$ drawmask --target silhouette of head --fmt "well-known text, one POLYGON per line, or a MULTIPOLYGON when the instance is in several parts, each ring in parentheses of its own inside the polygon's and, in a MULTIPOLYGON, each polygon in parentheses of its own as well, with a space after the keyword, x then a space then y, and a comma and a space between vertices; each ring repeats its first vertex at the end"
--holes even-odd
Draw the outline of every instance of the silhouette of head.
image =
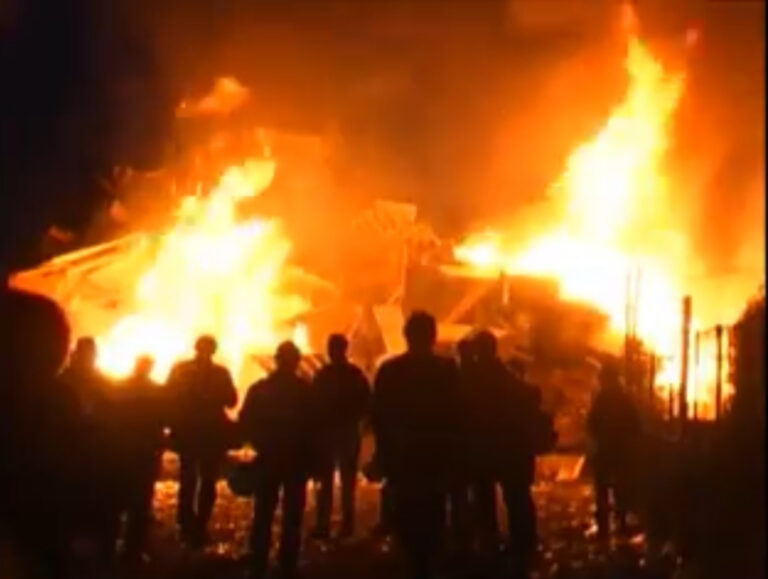
POLYGON ((149 355, 140 355, 136 360, 134 367, 134 375, 138 377, 145 378, 149 377, 154 367, 154 358, 149 355))
POLYGON ((409 317, 404 326, 404 334, 407 344, 409 352, 420 353, 424 353, 431 352, 434 347, 437 336, 437 327, 435 319, 431 314, 423 311, 415 311, 409 317))
POLYGON ((203 335, 196 340, 195 345, 196 358, 200 360, 210 361, 213 357, 217 350, 217 342, 211 335, 203 335))
POLYGON ((97 357, 97 347, 94 338, 90 337, 80 337, 77 341, 73 350, 71 359, 73 366, 84 369, 91 369, 95 368, 97 357))
POLYGON ((70 329, 63 312, 54 302, 47 298, 25 292, 1 288, 0 293, 0 330, 3 346, 0 350, 0 369, 12 371, 17 377, 40 378, 53 377, 63 365, 68 353, 70 338, 70 329))
POLYGON ((466 337, 460 340, 457 344, 457 352, 459 359, 460 363, 464 364, 471 363, 475 356, 475 347, 473 342, 470 338, 466 337))
POLYGON ((487 361, 497 357, 497 339, 490 331, 482 330, 475 337, 474 342, 476 353, 478 360, 487 361))
POLYGON ((301 360, 301 353, 297 346, 291 341, 285 341, 280 344, 277 349, 275 355, 275 359, 277 370, 283 373, 295 374, 298 368, 301 360))
POLYGON ((341 363, 345 362, 347 358, 348 340, 343 334, 333 334, 329 336, 327 344, 327 351, 328 357, 332 363, 341 363))

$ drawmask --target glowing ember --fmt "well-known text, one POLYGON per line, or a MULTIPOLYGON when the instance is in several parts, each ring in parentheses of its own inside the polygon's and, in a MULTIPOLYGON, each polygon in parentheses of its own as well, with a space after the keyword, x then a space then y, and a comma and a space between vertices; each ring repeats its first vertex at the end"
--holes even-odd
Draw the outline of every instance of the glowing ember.
POLYGON ((220 357, 237 377, 247 353, 270 352, 280 339, 295 338, 306 348, 306 329, 290 327, 285 323, 306 309, 306 304, 299 297, 282 295, 278 290, 281 272, 291 247, 275 221, 255 219, 240 223, 236 221, 236 205, 240 200, 257 195, 269 185, 274 175, 275 163, 269 159, 252 160, 226 170, 208 196, 190 196, 183 199, 175 226, 160 239, 156 255, 136 281, 132 305, 108 332, 99 337, 100 354, 98 362, 104 371, 115 376, 128 374, 138 354, 151 353, 156 359, 155 378, 164 379, 173 363, 190 354, 196 336, 206 333, 214 335, 219 342, 220 357))
POLYGON ((596 136, 575 149, 568 159, 563 173, 550 191, 551 197, 562 204, 559 221, 546 232, 525 244, 513 243, 510 236, 490 231, 471 236, 455 249, 455 258, 494 275, 500 271, 552 277, 558 279, 563 298, 593 305, 606 313, 614 330, 624 332, 627 322, 628 277, 639 276, 635 292, 638 305, 635 333, 659 352, 673 356, 673 363, 664 370, 660 379, 673 385, 679 381, 679 350, 681 326, 681 300, 685 286, 684 273, 690 263, 684 236, 675 229, 673 216, 667 210, 668 189, 662 165, 667 145, 668 124, 683 94, 685 77, 681 74, 668 74, 637 37, 629 36, 626 62, 630 82, 625 97, 596 136))

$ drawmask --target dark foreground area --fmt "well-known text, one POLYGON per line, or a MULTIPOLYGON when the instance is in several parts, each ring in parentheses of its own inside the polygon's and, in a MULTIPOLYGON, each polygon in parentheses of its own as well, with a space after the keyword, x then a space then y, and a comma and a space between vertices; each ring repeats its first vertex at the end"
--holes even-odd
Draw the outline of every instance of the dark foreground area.
MULTIPOLYGON (((539 561, 532 577, 593 578, 672 577, 678 566, 671 550, 660 557, 649 557, 643 535, 639 532, 632 538, 604 543, 598 541, 592 531, 593 496, 588 480, 565 482, 539 482, 534 490, 538 513, 540 534, 539 561)), ((211 543, 202 554, 184 550, 177 539, 175 525, 177 483, 171 479, 156 484, 155 505, 155 521, 151 541, 152 559, 138 568, 115 570, 115 577, 200 578, 247 577, 247 567, 243 561, 251 519, 252 501, 232 495, 224 481, 219 483, 219 495, 211 526, 211 543)), ((307 579, 392 578, 405 576, 396 546, 389 539, 376 537, 371 532, 378 519, 378 486, 361 481, 358 504, 359 533, 349 541, 322 544, 306 539, 301 568, 302 576, 307 579)), ((481 561, 469 572, 459 573, 457 564, 445 556, 441 577, 476 576, 483 568, 481 561)), ((314 521, 314 502, 310 491, 305 529, 314 521)))

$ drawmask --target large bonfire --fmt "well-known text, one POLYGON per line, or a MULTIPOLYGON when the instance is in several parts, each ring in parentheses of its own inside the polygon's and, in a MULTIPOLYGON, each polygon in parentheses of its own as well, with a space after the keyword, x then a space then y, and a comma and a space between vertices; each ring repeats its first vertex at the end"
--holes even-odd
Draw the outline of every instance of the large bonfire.
MULTIPOLYGON (((681 340, 681 298, 689 290, 687 277, 695 261, 669 207, 670 194, 665 163, 671 121, 685 91, 685 74, 668 71, 641 40, 633 26, 628 30, 626 60, 628 83, 625 96, 593 138, 575 148, 549 192, 554 210, 551 221, 540 223, 540 234, 522 240, 503 226, 470 235, 453 250, 456 259, 491 277, 504 273, 553 278, 559 282, 562 298, 591 305, 606 314, 616 335, 630 331, 667 360, 659 382, 672 387, 680 380, 681 340), (630 293, 635 306, 630 317, 627 305, 630 293)), ((247 365, 251 354, 271 352, 278 341, 290 337, 307 347, 306 327, 296 321, 310 308, 306 299, 284 288, 291 245, 277 221, 259 217, 239 218, 238 205, 269 188, 277 168, 268 150, 230 165, 207 191, 201 187, 181 200, 171 226, 159 235, 140 233, 127 251, 111 259, 109 280, 121 296, 108 315, 84 313, 86 283, 73 288, 70 280, 40 291, 50 294, 66 308, 77 334, 96 334, 100 348, 99 365, 113 377, 127 375, 137 355, 151 353, 156 359, 155 378, 162 380, 174 362, 190 354, 195 336, 208 332, 219 339, 221 358, 243 382, 253 375, 247 365)), ((226 114, 247 98, 247 91, 232 79, 223 79, 209 96, 198 103, 184 102, 177 112, 180 117, 226 114)), ((714 363, 711 356, 691 369, 691 376, 707 386, 691 389, 692 398, 711 403, 714 363)), ((63 255, 37 270, 56 269, 66 261, 63 255)), ((15 281, 25 284, 23 273, 15 281)))

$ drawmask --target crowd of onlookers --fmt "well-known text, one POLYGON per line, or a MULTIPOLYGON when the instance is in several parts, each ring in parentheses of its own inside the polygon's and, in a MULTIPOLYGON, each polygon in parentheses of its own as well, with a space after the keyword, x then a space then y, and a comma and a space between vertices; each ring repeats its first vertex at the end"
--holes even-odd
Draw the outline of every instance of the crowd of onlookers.
MULTIPOLYGON (((397 539, 413 577, 429 577, 447 531, 460 561, 486 550, 498 551, 501 543, 495 492, 499 486, 508 519, 503 551, 514 574, 523 577, 536 559, 536 515, 531 493, 536 455, 552 450, 557 440, 551 416, 542 410, 539 390, 526 382, 524 364, 501 360, 494 334, 482 330, 460 341, 453 359, 435 354, 436 320, 426 312, 412 312, 403 329, 408 350, 381 363, 371 385, 363 372, 347 359, 347 339, 341 334, 329 336, 326 363, 310 380, 299 371, 301 353, 291 341, 278 345, 274 370, 249 388, 241 405, 229 370, 214 362, 217 344, 212 336, 197 339, 194 358, 175 364, 162 388, 152 380, 153 358, 140 356, 131 375, 115 384, 97 369, 97 342, 81 337, 69 353, 69 329, 61 312, 50 301, 17 291, 3 295, 2 396, 2 539, 7 558, 30 576, 53 577, 98 572, 119 557, 135 563, 146 557, 153 494, 162 452, 169 448, 179 455, 180 465, 177 518, 180 540, 191 549, 203 549, 227 450, 250 445, 256 457, 233 470, 232 487, 255 498, 247 569, 258 578, 267 573, 275 512, 280 502, 282 512, 277 567, 283 577, 295 576, 299 559, 308 480, 315 481, 317 518, 309 536, 319 541, 330 539, 334 473, 339 470, 341 485, 341 538, 355 535, 355 489, 360 469, 370 480, 382 483, 382 525, 397 539), (359 465, 362 427, 372 430, 376 450, 369 464, 359 465), (239 407, 235 421, 227 412, 239 407)), ((598 444, 595 465, 598 528, 601 535, 609 533, 611 504, 615 505, 618 531, 625 530, 626 453, 640 427, 634 405, 619 386, 619 370, 606 364, 601 375, 603 385, 587 420, 598 444)))

